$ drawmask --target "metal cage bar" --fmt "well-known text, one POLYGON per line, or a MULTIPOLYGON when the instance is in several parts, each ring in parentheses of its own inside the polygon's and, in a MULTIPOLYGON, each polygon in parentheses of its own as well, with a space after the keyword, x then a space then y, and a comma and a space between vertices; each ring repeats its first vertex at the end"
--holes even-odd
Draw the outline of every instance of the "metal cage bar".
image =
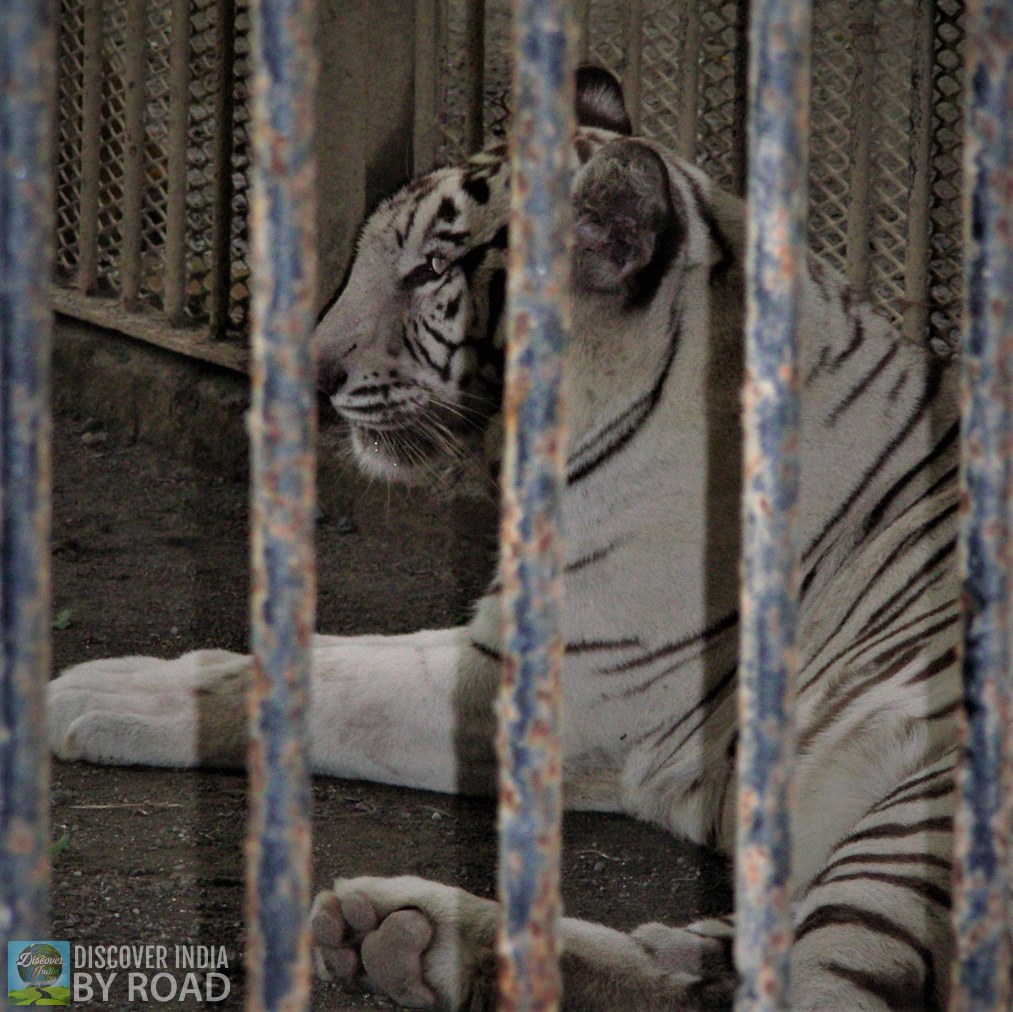
POLYGON ((190 74, 189 61, 190 26, 189 14, 190 0, 172 0, 171 15, 169 91, 168 161, 167 165, 168 187, 166 210, 164 309, 168 322, 179 325, 183 319, 186 279, 186 246, 187 136, 190 104, 189 91, 190 74))
POLYGON ((499 935, 501 1010, 554 1010, 560 1003, 559 950, 562 760, 559 728, 564 650, 561 627, 562 545, 557 536, 562 514, 565 442, 561 392, 562 351, 569 325, 571 139, 574 128, 574 94, 571 64, 575 32, 568 0, 517 0, 515 7, 516 49, 508 285, 508 357, 505 399, 506 438, 501 545, 504 622, 504 662, 499 703, 499 888, 503 911, 499 935))
POLYGON ((791 526, 798 492, 797 432, 799 419, 796 340, 798 282, 805 263, 805 238, 810 10, 807 0, 759 0, 753 5, 751 32, 747 256, 746 376, 744 390, 743 582, 741 596, 739 789, 736 894, 737 924, 735 959, 740 976, 737 1009, 787 1009, 789 953, 793 935, 790 866, 791 781, 795 749, 794 698, 798 555, 791 526))
POLYGON ((440 148, 440 121, 444 83, 443 67, 447 28, 447 0, 433 0, 432 4, 416 4, 413 146, 413 169, 416 174, 431 170, 436 164, 440 148))
POLYGON ((485 44, 486 5, 485 0, 465 0, 464 26, 466 67, 465 68, 466 98, 464 111, 465 115, 465 138, 466 150, 470 153, 480 149, 484 141, 485 44))
POLYGON ((3 936, 10 940, 46 938, 49 915, 49 762, 43 693, 50 674, 50 574, 49 551, 51 467, 51 435, 49 366, 52 318, 47 299, 52 257, 51 109, 56 54, 54 5, 47 0, 21 0, 0 6, 0 61, 5 86, 0 93, 0 464, 0 617, 2 664, 0 734, 0 922, 3 936))
POLYGON ((849 131, 854 144, 851 156, 846 230, 847 234, 846 272, 849 283, 860 297, 868 293, 869 265, 869 237, 871 220, 872 164, 875 64, 875 0, 852 0, 849 12, 855 55, 855 69, 851 92, 853 122, 849 131))
POLYGON ((969 98, 966 117, 965 262, 966 301, 963 359, 964 392, 961 556, 964 611, 963 659, 965 712, 961 725, 962 756, 958 779, 960 801, 955 822, 954 919, 959 960, 953 970, 951 1008, 957 1010, 1010 1008, 1011 987, 1009 847, 1013 812, 1013 740, 1011 698, 1011 590, 1013 478, 1009 436, 1013 430, 1013 244, 1013 209, 1009 200, 1013 162, 1013 7, 1005 0, 972 0, 967 7, 967 73, 969 98))
POLYGON ((306 1008, 308 1003, 310 960, 308 924, 310 881, 310 842, 307 714, 315 598, 313 535, 316 404, 309 339, 315 320, 316 260, 315 173, 313 119, 316 73, 314 0, 255 0, 251 8, 254 23, 254 159, 253 248, 254 258, 252 398, 250 421, 252 468, 252 637, 251 732, 248 752, 251 810, 247 849, 247 1009, 306 1008))
MULTIPOLYGON (((102 82, 98 74, 84 73, 81 121, 82 139, 79 227, 79 244, 80 255, 77 279, 77 288, 88 295, 95 289, 98 273, 98 220, 101 131, 102 82)), ((102 65, 102 0, 85 0, 83 23, 83 62, 85 68, 102 65)))
POLYGON ((929 306, 928 286, 932 187, 932 171, 931 158, 935 4, 934 0, 924 0, 915 7, 914 45, 912 63, 911 138, 911 178, 907 209, 907 243, 905 259, 905 294, 901 330, 906 339, 922 344, 926 343, 929 306))
POLYGON ((136 307, 141 283, 141 255, 142 211, 145 162, 144 157, 144 107, 146 99, 146 88, 144 79, 145 59, 145 0, 130 0, 127 6, 124 63, 125 67, 124 88, 125 93, 123 181, 123 216, 121 264, 122 297, 125 307, 136 307))
POLYGON ((231 239, 232 217, 233 97, 235 0, 216 0, 217 47, 215 69, 216 94, 215 105, 215 123, 216 131, 213 158, 213 171, 215 200, 212 223, 209 325, 215 339, 223 339, 228 325, 231 299, 231 239))

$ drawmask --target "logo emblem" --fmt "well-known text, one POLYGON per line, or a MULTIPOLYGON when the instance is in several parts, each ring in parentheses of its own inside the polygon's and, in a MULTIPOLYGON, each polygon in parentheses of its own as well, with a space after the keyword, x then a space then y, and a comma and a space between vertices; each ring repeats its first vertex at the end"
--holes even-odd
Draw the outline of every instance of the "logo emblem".
POLYGON ((70 942, 54 941, 10 941, 8 945, 8 989, 7 1002, 9 1007, 31 1005, 70 1006, 70 942))

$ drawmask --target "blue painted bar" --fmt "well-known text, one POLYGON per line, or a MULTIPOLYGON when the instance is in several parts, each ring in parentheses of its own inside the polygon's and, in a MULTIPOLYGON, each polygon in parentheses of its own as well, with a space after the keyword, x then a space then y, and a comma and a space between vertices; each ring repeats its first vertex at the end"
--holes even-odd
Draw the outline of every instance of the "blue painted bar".
POLYGON ((574 124, 574 88, 571 62, 575 39, 566 0, 518 0, 515 5, 514 109, 508 286, 508 345, 505 401, 506 445, 501 541, 505 658, 499 703, 500 827, 499 888, 504 913, 499 936, 501 1010, 552 1010, 560 1001, 558 922, 561 914, 559 862, 562 808, 560 714, 563 649, 561 614, 563 556, 559 532, 564 487, 565 439, 561 402, 562 352, 569 324, 569 282, 572 217, 570 157, 574 124))
POLYGON ((310 893, 310 809, 307 717, 316 585, 313 534, 316 409, 314 370, 309 341, 315 318, 316 254, 315 174, 313 132, 316 62, 313 41, 316 18, 313 0, 254 0, 251 11, 254 28, 254 131, 252 407, 249 420, 253 476, 252 505, 252 720, 249 755, 251 817, 247 845, 247 1009, 308 1009, 310 970, 308 916, 310 893))
POLYGON ((951 1010, 1009 1009, 1013 1003, 1009 853, 1013 811, 1013 645, 1010 641, 1013 483, 1010 439, 1013 432, 1013 6, 1006 0, 968 0, 966 15, 965 279, 966 293, 963 342, 962 509, 961 557, 964 612, 963 666, 965 711, 961 725, 962 754, 958 777, 959 804, 955 824, 954 916, 958 958, 952 976, 951 1010))
POLYGON ((0 354, 0 622, 2 662, 0 736, 0 935, 11 940, 47 938, 49 919, 49 763, 43 692, 50 675, 50 571, 49 552, 51 469, 50 362, 52 316, 48 292, 52 268, 51 105, 55 87, 55 9, 47 0, 18 0, 0 5, 0 354))
POLYGON ((737 929, 735 960, 740 977, 737 1010, 788 1009, 789 959, 792 940, 790 791, 795 749, 794 699, 798 553, 792 531, 798 488, 797 438, 799 413, 796 349, 797 291, 805 260, 805 233, 809 88, 810 4, 801 0, 756 0, 751 11, 747 267, 746 375, 744 394, 743 584, 741 597, 739 791, 736 891, 737 929))

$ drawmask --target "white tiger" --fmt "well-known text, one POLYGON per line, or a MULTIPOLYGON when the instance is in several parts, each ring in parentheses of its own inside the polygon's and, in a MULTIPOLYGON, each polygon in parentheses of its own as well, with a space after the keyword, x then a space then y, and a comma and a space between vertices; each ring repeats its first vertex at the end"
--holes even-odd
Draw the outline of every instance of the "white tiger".
MULTIPOLYGON (((585 71, 581 76, 576 156, 573 337, 564 360, 569 422, 566 534, 565 789, 569 807, 624 812, 725 852, 734 848, 738 559, 740 539, 743 207, 694 168, 652 142, 631 138, 619 86, 603 72, 585 71)), ((941 360, 898 338, 822 261, 810 257, 801 303, 802 461, 798 530, 804 547, 799 641, 797 806, 793 858, 796 887, 791 1006, 797 1009, 938 1009, 946 1001, 952 945, 949 912, 952 789, 958 685, 955 557, 957 426, 951 372, 941 360)), ((508 176, 505 148, 496 145, 462 164, 420 177, 374 212, 363 232, 347 287, 315 334, 322 387, 347 422, 360 465, 384 478, 413 480, 460 463, 468 419, 489 420, 500 393, 508 176)), ((495 779, 493 700, 499 668, 499 590, 494 583, 466 627, 389 637, 316 638, 311 715, 313 767, 324 773, 444 791, 492 792, 495 779)), ((321 974, 371 986, 405 1005, 478 1010, 493 1007, 495 904, 419 878, 338 880, 314 905, 315 962, 321 974)), ((244 756, 246 658, 204 651, 169 661, 134 658, 83 664, 53 682, 50 703, 53 750, 64 759, 169 765, 240 764, 244 756)), ((563 921, 565 1008, 581 1010, 655 1010, 721 1006, 734 988, 731 916, 674 928, 650 923, 629 934, 570 918, 563 921)))

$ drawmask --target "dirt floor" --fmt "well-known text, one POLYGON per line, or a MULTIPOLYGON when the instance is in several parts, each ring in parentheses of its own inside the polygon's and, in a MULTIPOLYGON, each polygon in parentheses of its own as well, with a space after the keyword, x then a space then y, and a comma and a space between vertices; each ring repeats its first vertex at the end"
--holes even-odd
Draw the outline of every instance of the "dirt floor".
MULTIPOLYGON (((56 669, 99 656, 139 653, 169 656, 200 647, 245 648, 247 621, 247 490, 243 483, 175 463, 88 418, 57 418, 54 501, 54 660, 56 669)), ((243 844, 246 790, 243 773, 116 769, 56 763, 53 769, 53 937, 81 944, 224 945, 232 993, 216 1007, 243 1007, 243 844)), ((399 632, 460 622, 491 569, 495 530, 493 509, 469 501, 444 505, 417 491, 368 485, 332 464, 334 434, 324 440, 319 531, 319 629, 337 633, 399 632)), ((314 787, 314 883, 319 889, 334 875, 416 873, 492 896, 495 879, 494 810, 484 801, 317 778, 314 787)), ((660 918, 671 923, 731 908, 725 865, 714 856, 623 817, 577 814, 565 820, 564 886, 567 912, 625 927, 660 918)), ((387 1008, 389 1003, 375 997, 346 995, 324 984, 314 986, 313 1009, 387 1008)), ((109 1004, 88 1007, 131 1008, 115 985, 109 1004)), ((196 1007, 192 1000, 161 1007, 196 1007)))

